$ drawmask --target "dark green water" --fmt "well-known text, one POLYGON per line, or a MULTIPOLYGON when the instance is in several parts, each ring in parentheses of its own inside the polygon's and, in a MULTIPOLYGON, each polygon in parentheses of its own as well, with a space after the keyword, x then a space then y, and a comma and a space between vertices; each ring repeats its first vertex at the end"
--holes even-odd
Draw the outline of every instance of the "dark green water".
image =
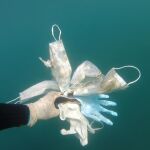
MULTIPOLYGON (((51 78, 49 71, 39 62, 38 57, 48 58, 48 43, 53 40, 50 31, 51 26, 55 23, 59 24, 62 30, 62 37, 69 57, 74 70, 83 60, 87 59, 93 62, 105 73, 111 68, 131 64, 139 67, 142 73, 142 78, 137 83, 125 90, 112 93, 111 96, 115 98, 118 105, 115 110, 120 114, 117 118, 112 118, 114 125, 111 127, 107 126, 102 130, 93 135, 89 135, 89 145, 83 148, 74 136, 61 136, 59 132, 61 128, 65 126, 58 118, 51 120, 37 123, 33 128, 23 127, 1 131, 0 136, 0 150, 56 150, 65 149, 78 150, 82 149, 93 150, 150 150, 150 118, 149 81, 150 69, 149 65, 150 49, 150 2, 147 0, 97 0, 77 0, 73 1, 69 0, 47 0, 43 1, 33 0, 28 0, 24 1, 20 0, 1 0, 0 3, 0 87, 0 96, 1 102, 17 97, 19 92, 36 83, 51 78)), ((128 71, 124 71, 123 73, 127 80, 136 78, 136 72, 128 71)))

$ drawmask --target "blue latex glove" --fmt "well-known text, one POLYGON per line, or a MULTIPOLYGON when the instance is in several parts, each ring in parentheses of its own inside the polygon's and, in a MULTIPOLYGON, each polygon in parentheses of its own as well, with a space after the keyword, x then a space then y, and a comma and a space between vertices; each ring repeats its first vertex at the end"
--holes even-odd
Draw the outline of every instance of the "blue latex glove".
POLYGON ((81 111, 85 116, 90 118, 94 120, 94 121, 103 122, 109 125, 113 125, 113 122, 109 119, 102 115, 102 113, 105 114, 105 113, 109 114, 113 116, 117 116, 119 115, 115 112, 111 110, 105 108, 102 106, 115 106, 117 105, 116 102, 111 101, 107 100, 109 99, 109 96, 108 95, 100 94, 101 95, 96 94, 95 95, 81 96, 75 96, 75 97, 81 104, 81 111))

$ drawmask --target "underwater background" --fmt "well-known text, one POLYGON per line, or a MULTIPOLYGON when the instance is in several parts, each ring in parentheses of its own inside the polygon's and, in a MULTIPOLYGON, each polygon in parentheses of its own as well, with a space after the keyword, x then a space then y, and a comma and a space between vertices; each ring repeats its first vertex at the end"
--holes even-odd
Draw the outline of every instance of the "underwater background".
MULTIPOLYGON (((25 127, 16 128, 0 131, 0 150, 58 150, 63 149, 80 150, 84 149, 89 150, 149 150, 150 148, 150 86, 150 1, 146 0, 68 0, 12 0, 0 0, 0 102, 5 102, 18 96, 18 93, 34 84, 47 79, 51 79, 50 71, 39 61, 38 57, 40 56, 47 60, 49 56, 48 44, 53 41, 51 34, 51 26, 55 23, 59 25, 62 31, 62 38, 69 58, 74 71, 77 66, 85 60, 90 60, 99 67, 105 75, 111 67, 119 67, 125 65, 135 65, 141 70, 142 76, 139 81, 125 90, 110 93, 110 96, 119 104, 113 109, 119 113, 119 117, 108 117, 114 122, 114 126, 105 126, 102 130, 97 131, 95 135, 89 134, 89 144, 83 148, 74 136, 64 136, 60 135, 60 129, 66 127, 66 124, 57 118, 46 121, 38 122, 33 128, 25 127)), ((137 77, 136 71, 129 69, 125 69, 120 72, 127 82, 133 80, 137 77)))

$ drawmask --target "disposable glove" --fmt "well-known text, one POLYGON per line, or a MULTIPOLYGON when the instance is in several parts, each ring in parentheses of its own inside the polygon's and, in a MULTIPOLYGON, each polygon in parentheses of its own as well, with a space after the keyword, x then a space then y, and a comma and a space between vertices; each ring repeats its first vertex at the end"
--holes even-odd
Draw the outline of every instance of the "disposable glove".
POLYGON ((28 124, 28 126, 32 127, 37 121, 38 120, 46 120, 51 118, 56 117, 59 115, 59 109, 56 108, 54 104, 54 103, 56 99, 56 98, 60 96, 60 93, 58 92, 49 92, 48 94, 41 98, 37 101, 36 102, 27 104, 28 108, 29 106, 30 114, 30 118, 28 124))

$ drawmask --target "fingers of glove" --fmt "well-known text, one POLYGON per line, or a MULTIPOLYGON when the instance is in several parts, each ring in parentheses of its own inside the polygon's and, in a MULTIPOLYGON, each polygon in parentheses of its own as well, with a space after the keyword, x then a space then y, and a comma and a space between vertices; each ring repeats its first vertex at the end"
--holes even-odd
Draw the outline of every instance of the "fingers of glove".
POLYGON ((102 112, 107 113, 114 116, 118 116, 117 112, 110 110, 107 109, 101 106, 99 106, 99 111, 102 112))
POLYGON ((109 98, 109 95, 103 94, 99 94, 98 97, 103 99, 106 98, 106 99, 109 98))
POLYGON ((84 114, 85 116, 90 118, 94 120, 99 122, 103 122, 109 125, 113 125, 113 122, 109 119, 105 117, 100 113, 97 111, 93 111, 91 112, 84 112, 84 114))
POLYGON ((100 122, 103 122, 107 124, 108 125, 113 125, 113 122, 109 119, 105 117, 101 114, 97 112, 96 114, 98 118, 99 123, 100 122))
POLYGON ((116 102, 105 100, 99 100, 99 104, 105 106, 116 106, 118 104, 116 102))

